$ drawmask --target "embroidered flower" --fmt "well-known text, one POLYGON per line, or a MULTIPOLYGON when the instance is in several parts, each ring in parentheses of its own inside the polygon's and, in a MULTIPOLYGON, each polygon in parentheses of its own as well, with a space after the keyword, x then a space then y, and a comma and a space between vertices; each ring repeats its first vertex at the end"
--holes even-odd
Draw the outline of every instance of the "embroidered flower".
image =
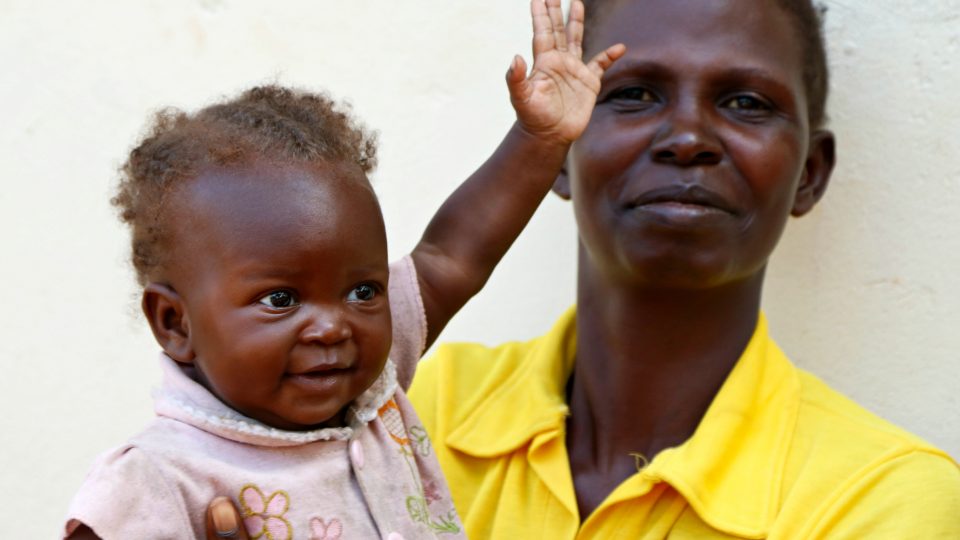
POLYGON ((431 447, 426 431, 420 426, 413 426, 407 432, 399 407, 394 399, 391 399, 378 409, 378 414, 391 439, 399 446, 399 452, 408 465, 416 491, 412 494, 408 494, 405 500, 408 514, 413 522, 424 524, 435 533, 446 533, 455 534, 461 531, 455 511, 451 510, 443 515, 432 516, 429 507, 431 503, 442 500, 440 487, 431 482, 423 485, 417 471, 416 455, 429 456, 431 447))
POLYGON ((423 487, 424 493, 424 497, 428 505, 432 504, 434 502, 442 500, 441 492, 439 488, 435 482, 431 480, 425 480, 423 487))
POLYGON ((310 519, 311 534, 310 540, 340 540, 343 528, 341 521, 337 518, 333 518, 328 521, 316 517, 310 519))
POLYGON ((430 455, 431 449, 431 443, 426 431, 422 426, 415 425, 410 427, 408 431, 412 445, 419 455, 426 457, 430 455))
POLYGON ((401 446, 407 446, 411 443, 407 435, 403 421, 399 411, 399 408, 394 399, 390 399, 384 405, 379 408, 378 413, 391 438, 401 446))
POLYGON ((251 539, 257 539, 265 536, 266 540, 292 540, 292 526, 284 516, 289 507, 289 496, 285 491, 279 490, 272 493, 267 497, 256 485, 248 484, 241 488, 239 499, 245 526, 251 539))

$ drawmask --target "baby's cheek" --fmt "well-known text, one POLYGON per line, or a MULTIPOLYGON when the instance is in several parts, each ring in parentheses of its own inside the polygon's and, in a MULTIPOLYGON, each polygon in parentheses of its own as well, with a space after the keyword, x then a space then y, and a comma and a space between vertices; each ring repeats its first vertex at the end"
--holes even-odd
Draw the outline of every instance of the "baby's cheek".
POLYGON ((381 365, 386 359, 389 353, 392 342, 392 323, 388 306, 376 316, 371 318, 368 323, 363 326, 364 338, 361 344, 362 349, 361 353, 365 361, 381 365))

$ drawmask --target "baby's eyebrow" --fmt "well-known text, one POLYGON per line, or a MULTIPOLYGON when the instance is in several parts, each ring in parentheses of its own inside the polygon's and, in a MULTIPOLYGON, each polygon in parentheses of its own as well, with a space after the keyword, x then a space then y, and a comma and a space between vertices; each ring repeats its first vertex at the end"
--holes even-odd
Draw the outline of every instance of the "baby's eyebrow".
POLYGON ((233 273, 236 278, 245 281, 257 281, 290 278, 303 272, 297 268, 286 266, 276 266, 266 267, 255 265, 249 266, 241 266, 234 269, 233 273))
MULTIPOLYGON (((268 266, 256 264, 237 266, 230 272, 236 279, 247 282, 254 282, 276 280, 284 280, 289 281, 308 276, 317 269, 285 265, 268 266)), ((345 270, 346 280, 358 280, 371 279, 385 282, 390 277, 387 265, 371 264, 369 265, 359 265, 345 270)))

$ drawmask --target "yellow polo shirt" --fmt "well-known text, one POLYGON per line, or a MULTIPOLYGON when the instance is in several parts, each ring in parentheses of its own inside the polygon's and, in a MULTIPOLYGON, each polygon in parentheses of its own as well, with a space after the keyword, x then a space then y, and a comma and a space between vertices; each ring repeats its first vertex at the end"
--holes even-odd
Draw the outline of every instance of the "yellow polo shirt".
POLYGON ((565 445, 565 385, 573 365, 576 347, 575 313, 570 309, 544 337, 490 348, 474 344, 448 344, 420 365, 409 394, 431 438, 470 539, 757 538, 960 539, 960 469, 949 455, 866 411, 813 376, 793 366, 768 335, 762 316, 751 340, 689 441, 657 454, 649 465, 620 484, 588 518, 580 520, 565 445))

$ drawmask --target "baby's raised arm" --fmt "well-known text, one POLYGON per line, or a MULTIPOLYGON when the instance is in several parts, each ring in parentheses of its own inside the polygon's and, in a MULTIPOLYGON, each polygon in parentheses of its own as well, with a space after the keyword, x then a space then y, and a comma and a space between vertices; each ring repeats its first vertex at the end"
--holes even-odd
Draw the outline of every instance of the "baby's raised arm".
MULTIPOLYGON (((530 74, 526 74, 526 64, 519 56, 514 59, 507 74, 507 84, 518 119, 494 154, 446 200, 430 223, 411 256, 416 267, 428 324, 427 345, 431 344, 449 320, 484 284, 501 258, 529 220, 560 172, 569 146, 586 128, 598 93, 602 74, 626 49, 620 44, 601 52, 587 64, 582 61, 583 5, 579 0, 572 1, 568 24, 564 26, 560 0, 532 0, 534 64, 530 74)), ((229 498, 221 497, 211 502, 207 515, 207 538, 248 539, 239 514, 229 498)))
POLYGON ((524 60, 516 55, 507 74, 507 83, 517 120, 492 156, 447 199, 433 218, 412 254, 418 275, 428 324, 427 345, 431 344, 450 319, 486 282, 496 265, 527 223, 559 174, 570 145, 585 129, 592 113, 603 72, 626 51, 623 45, 615 45, 600 53, 585 64, 582 59, 584 7, 580 0, 572 0, 568 22, 564 25, 560 0, 531 0, 534 63, 528 76, 524 60))

